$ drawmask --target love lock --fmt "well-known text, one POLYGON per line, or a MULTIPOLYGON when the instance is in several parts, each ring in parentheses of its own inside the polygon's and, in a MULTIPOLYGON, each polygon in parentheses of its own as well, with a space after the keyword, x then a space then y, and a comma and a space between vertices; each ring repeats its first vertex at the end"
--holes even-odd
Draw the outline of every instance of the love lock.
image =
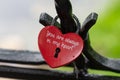
POLYGON ((80 25, 79 21, 75 15, 73 15, 73 17, 75 20, 77 24, 77 29, 76 33, 72 33, 72 32, 64 34, 62 34, 62 32, 55 26, 54 25, 55 21, 59 18, 58 17, 57 15, 53 21, 52 20, 52 24, 51 26, 47 26, 40 31, 38 38, 38 43, 39 49, 42 55, 46 62, 50 67, 55 68, 66 65, 74 61, 81 53, 83 49, 83 44, 84 46, 82 38, 78 34, 80 30, 80 25))

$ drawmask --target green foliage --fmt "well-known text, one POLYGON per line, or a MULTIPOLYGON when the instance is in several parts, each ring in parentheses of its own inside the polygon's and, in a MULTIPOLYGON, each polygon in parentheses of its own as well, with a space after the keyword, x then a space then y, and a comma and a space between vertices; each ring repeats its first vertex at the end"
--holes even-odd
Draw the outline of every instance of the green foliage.
POLYGON ((108 7, 102 14, 103 15, 99 15, 99 18, 96 24, 92 30, 91 28, 90 35, 91 42, 94 48, 97 52, 102 53, 102 55, 114 58, 120 58, 120 42, 119 44, 120 38, 120 31, 119 33, 120 27, 120 7, 119 3, 120 5, 120 0, 116 0, 112 1, 110 5, 108 7))
POLYGON ((96 70, 89 69, 88 72, 91 74, 95 74, 96 76, 96 74, 100 75, 111 76, 120 76, 120 73, 115 73, 110 71, 106 71, 96 70))

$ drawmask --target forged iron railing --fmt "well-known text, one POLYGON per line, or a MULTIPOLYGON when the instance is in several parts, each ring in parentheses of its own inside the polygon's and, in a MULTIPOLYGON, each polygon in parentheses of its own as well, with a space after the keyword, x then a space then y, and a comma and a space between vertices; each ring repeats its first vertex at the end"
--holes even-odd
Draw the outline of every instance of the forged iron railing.
MULTIPOLYGON (((106 58, 95 51, 94 50, 91 46, 90 44, 88 31, 96 22, 98 17, 97 13, 91 13, 86 19, 81 27, 81 29, 79 35, 81 35, 84 41, 84 45, 83 54, 76 59, 75 62, 79 72, 79 77, 80 78, 76 79, 74 72, 62 72, 51 70, 43 69, 23 68, 11 66, 4 65, 0 65, 0 77, 15 78, 20 79, 37 80, 120 80, 120 77, 114 76, 97 75, 93 75, 88 73, 88 69, 104 70, 108 71, 112 71, 118 73, 120 73, 120 60, 106 58)), ((47 65, 46 63, 39 52, 24 51, 8 50, 4 49, 0 49, 0 62, 5 63, 24 64, 29 66, 30 65, 38 66, 46 64, 47 65)), ((55 0, 55 5, 57 13, 60 19, 60 24, 57 22, 55 22, 55 25, 59 27, 59 28, 63 33, 74 32, 76 31, 76 24, 73 18, 72 17, 72 8, 71 4, 69 0, 55 0)), ((53 19, 51 16, 46 13, 42 13, 40 17, 40 18, 39 22, 45 26, 50 25, 53 19)), ((73 67, 72 63, 68 65, 65 66, 69 67, 73 67)))

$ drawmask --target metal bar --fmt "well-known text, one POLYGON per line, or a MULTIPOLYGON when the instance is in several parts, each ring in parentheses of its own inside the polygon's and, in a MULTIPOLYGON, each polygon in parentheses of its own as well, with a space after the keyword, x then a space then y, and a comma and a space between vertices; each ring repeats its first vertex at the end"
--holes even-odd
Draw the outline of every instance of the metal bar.
POLYGON ((88 59, 89 59, 89 63, 88 67, 91 68, 101 70, 107 70, 116 72, 120 73, 120 59, 114 59, 106 58, 100 55, 100 54, 93 50, 93 49, 90 44, 89 37, 85 42, 85 46, 83 52, 88 59))
POLYGON ((92 26, 96 23, 98 16, 98 14, 93 12, 94 13, 92 13, 89 15, 88 16, 83 23, 82 26, 80 33, 80 34, 84 40, 87 38, 88 34, 89 31, 92 26))
POLYGON ((22 51, 18 50, 20 51, 16 50, 18 51, 14 50, 0 49, 0 62, 7 62, 11 63, 24 64, 29 64, 36 65, 45 64, 45 62, 40 53, 38 52, 24 51, 22 51))
MULTIPOLYGON (((76 23, 73 17, 72 6, 70 0, 55 0, 55 5, 57 13, 60 19, 61 28, 60 28, 63 34, 71 32, 75 32, 74 33, 78 30, 76 29, 81 29, 76 27, 79 27, 76 25, 77 21, 76 23)), ((84 76, 84 73, 87 73, 87 68, 85 66, 86 62, 84 58, 83 57, 82 59, 83 55, 81 55, 78 57, 79 58, 75 60, 75 63, 76 65, 79 69, 79 73, 82 75, 83 74, 84 76), (82 70, 81 72, 80 70, 81 68, 82 70)), ((82 25, 78 26, 81 27, 81 26, 82 25)), ((79 32, 78 33, 79 35, 79 32)))
MULTIPOLYGON (((41 24, 42 22, 44 26, 48 26, 51 25, 53 18, 49 15, 46 13, 41 13, 39 21, 41 24)), ((60 28, 60 24, 56 21, 54 25, 60 28)))
MULTIPOLYGON (((77 80, 74 74, 73 73, 69 73, 54 71, 39 69, 32 69, 20 68, 14 67, 4 66, 0 66, 0 77, 13 78, 21 79, 34 80, 77 80)), ((82 76, 79 76, 79 79, 82 80, 120 80, 120 77, 108 76, 93 75, 86 75, 82 76)))
POLYGON ((55 5, 57 13, 60 19, 61 29, 62 32, 65 33, 71 32, 75 32, 77 28, 74 20, 72 14, 72 8, 71 4, 69 0, 55 0, 55 5))
MULTIPOLYGON (((35 52, 29 51, 25 50, 27 51, 23 50, 12 50, 4 49, 0 49, 0 62, 5 63, 13 63, 17 64, 30 65, 41 65, 46 64, 46 63, 42 56, 40 52, 35 52)), ((71 63, 70 65, 66 65, 72 67, 73 66, 71 63)))
POLYGON ((13 78, 21 79, 34 80, 73 80, 74 79, 74 75, 71 73, 65 73, 53 71, 40 69, 35 69, 21 68, 14 67, 4 66, 0 66, 0 77, 13 78))

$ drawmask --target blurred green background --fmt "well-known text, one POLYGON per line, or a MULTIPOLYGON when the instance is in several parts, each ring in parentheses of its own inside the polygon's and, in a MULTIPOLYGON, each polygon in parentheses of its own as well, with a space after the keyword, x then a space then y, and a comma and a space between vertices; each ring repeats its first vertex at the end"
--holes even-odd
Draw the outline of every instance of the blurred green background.
MULTIPOLYGON (((90 34, 91 43, 95 50, 101 54, 101 55, 111 58, 120 58, 120 31, 119 33, 120 29, 120 0, 115 0, 111 2, 103 12, 102 15, 97 14, 99 15, 98 20, 94 27, 91 29, 90 34)), ((95 70, 89 70, 90 73, 95 74, 109 75, 114 76, 120 76, 120 74, 115 73, 107 71, 107 72, 95 70)))
POLYGON ((115 58, 120 58, 120 31, 119 33, 120 29, 120 0, 113 0, 115 1, 111 1, 111 2, 105 9, 102 14, 99 15, 98 20, 94 27, 92 28, 90 32, 90 36, 91 42, 95 50, 97 51, 101 54, 108 57, 115 58))

